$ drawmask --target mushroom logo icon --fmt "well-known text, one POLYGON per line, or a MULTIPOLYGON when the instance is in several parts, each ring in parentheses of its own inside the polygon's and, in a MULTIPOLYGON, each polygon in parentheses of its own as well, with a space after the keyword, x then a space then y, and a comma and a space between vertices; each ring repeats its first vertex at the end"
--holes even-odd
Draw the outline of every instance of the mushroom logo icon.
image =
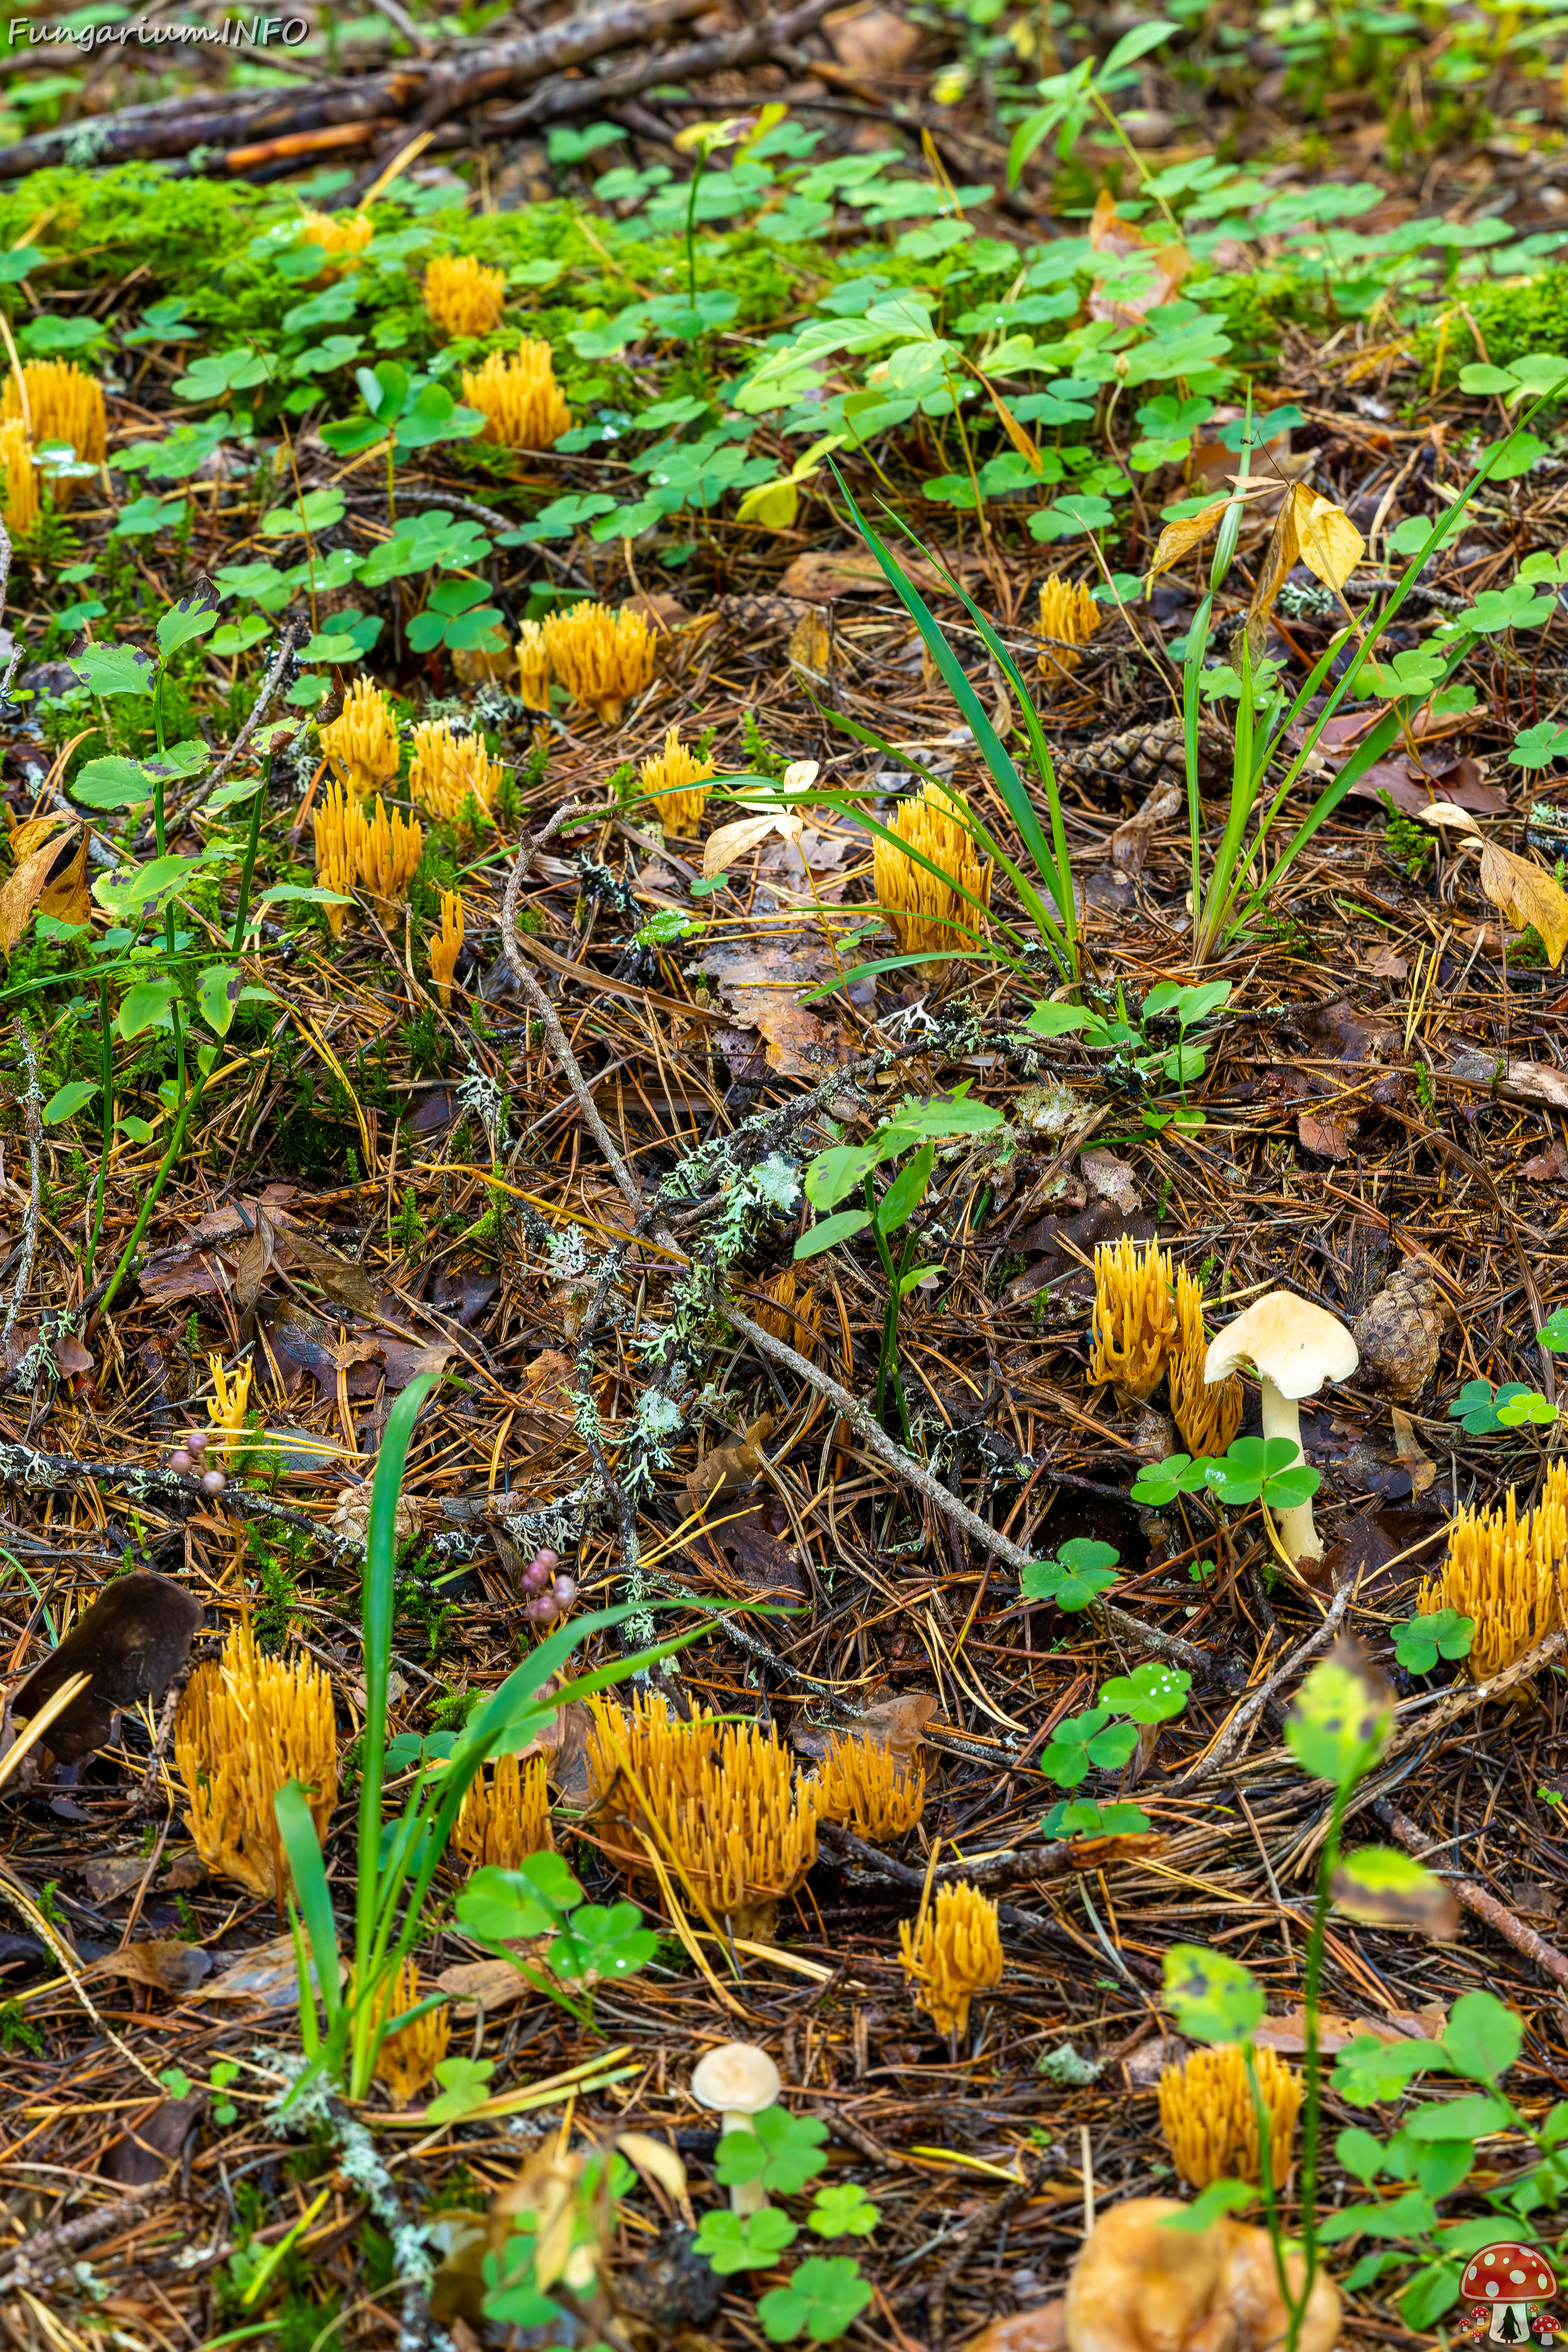
POLYGON ((1558 2329, 1549 2314, 1540 2309, 1557 2294, 1557 2283, 1551 2264, 1536 2248, 1500 2242, 1479 2252, 1465 2267, 1460 2292, 1479 2332, 1483 2324, 1488 2341, 1510 2344, 1551 2343, 1558 2329))

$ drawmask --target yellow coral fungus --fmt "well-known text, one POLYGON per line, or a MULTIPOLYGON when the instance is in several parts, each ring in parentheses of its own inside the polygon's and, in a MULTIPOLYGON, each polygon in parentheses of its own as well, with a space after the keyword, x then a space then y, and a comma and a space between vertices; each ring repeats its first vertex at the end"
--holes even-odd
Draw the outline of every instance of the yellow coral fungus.
POLYGON ((505 298, 505 271, 485 268, 470 255, 436 257, 426 269, 422 289, 425 304, 432 321, 449 336, 481 336, 494 331, 500 323, 505 298))
POLYGON ((684 1898, 739 1937, 771 1934, 780 1902, 800 1884, 816 1861, 818 1790, 815 1780, 795 1778, 789 1755, 770 1726, 728 1721, 699 1710, 689 1721, 672 1717, 662 1693, 645 1700, 639 1694, 626 1714, 598 1699, 588 1702, 594 1717, 586 1755, 604 1850, 631 1875, 658 1877, 654 1857, 684 1898))
MULTIPOLYGON (((107 457, 107 419, 101 384, 71 361, 40 360, 24 363, 20 384, 15 370, 7 373, 0 401, 0 422, 16 417, 27 427, 35 452, 53 443, 68 443, 80 462, 101 467, 107 457)), ((77 487, 68 477, 57 477, 51 489, 57 507, 66 504, 77 487)))
POLYGON ((1205 1367, 1209 1341, 1204 1325, 1202 1287, 1184 1268, 1177 1273, 1175 1308, 1178 1337, 1168 1360, 1168 1386, 1172 1412, 1184 1446, 1192 1457, 1224 1455, 1240 1428, 1245 1401, 1241 1381, 1235 1373, 1209 1386, 1205 1383, 1205 1367))
POLYGON ((209 1366, 214 1387, 215 1405, 208 1418, 208 1426, 216 1443, 216 1450, 226 1457, 233 1457, 244 1434, 254 1367, 249 1360, 236 1369, 231 1387, 219 1353, 209 1353, 209 1366))
POLYGON ((1112 1382, 1127 1398, 1146 1401, 1158 1384, 1177 1334, 1171 1258, 1154 1244, 1141 1246, 1125 1238, 1115 1244, 1100 1244, 1095 1254, 1095 1296, 1091 1317, 1092 1351, 1089 1369, 1091 1381, 1112 1382))
POLYGON ((1036 665, 1042 678, 1059 685, 1079 666, 1081 655, 1078 650, 1098 631, 1105 616, 1102 609, 1087 587, 1053 573, 1039 587, 1039 618, 1036 634, 1046 642, 1036 665))
POLYGON ((378 798, 368 816, 361 811, 358 817, 356 846, 360 877, 384 917, 404 904, 423 849, 423 832, 418 821, 405 822, 400 812, 393 811, 390 820, 384 802, 378 798))
POLYGON ((1005 1968, 996 1906, 967 1881, 940 1887, 932 1906, 924 1907, 917 1923, 900 1922, 900 1934, 902 1967, 914 1990, 915 2006, 929 2014, 938 2033, 955 2038, 965 2032, 973 1997, 998 1984, 1005 1968))
POLYGON ((814 1288, 799 1292, 796 1266, 790 1262, 763 1287, 769 1304, 758 1304, 755 1317, 761 1328, 808 1357, 815 1353, 815 1343, 821 1328, 821 1306, 814 1288))
POLYGON ((860 1837, 875 1841, 904 1833, 922 1819, 926 1776, 921 1758, 898 1756, 886 1745, 868 1738, 845 1735, 830 1741, 820 1768, 819 1817, 850 1827, 860 1837))
POLYGON ((490 1865, 516 1870, 531 1854, 553 1848, 553 1841, 545 1759, 542 1757, 523 1760, 514 1754, 497 1758, 489 1780, 482 1772, 468 1785, 453 1832, 453 1844, 475 1868, 490 1865))
POLYGON ((653 796, 647 812, 668 833, 683 838, 695 838, 709 797, 707 781, 716 773, 712 758, 700 760, 681 741, 678 726, 670 726, 667 731, 662 752, 641 762, 641 780, 644 793, 653 796))
MULTIPOLYGON (((355 801, 346 801, 341 786, 335 782, 330 783, 313 817, 316 883, 321 887, 346 895, 352 893, 358 877, 358 839, 363 827, 355 801)), ((347 908, 340 904, 329 904, 325 910, 332 937, 341 937, 347 908)))
POLYGON ((463 901, 460 891, 442 892, 440 906, 441 921, 440 929, 430 936, 427 951, 431 974, 438 989, 442 1006, 449 1010, 457 959, 464 941, 465 930, 463 901))
POLYGON ((624 605, 615 614, 599 603, 583 600, 564 612, 548 615, 542 628, 553 672, 574 703, 590 708, 602 723, 615 727, 623 719, 626 703, 651 683, 657 649, 643 614, 624 605))
POLYGON ((1473 1679, 1483 1680, 1509 1665, 1563 1620, 1564 1568, 1568 1561, 1568 1462, 1560 1459, 1550 1465, 1535 1510, 1520 1520, 1511 1486, 1501 1511, 1460 1510, 1449 1528, 1449 1553, 1436 1577, 1423 1584, 1417 1608, 1424 1613, 1449 1607, 1476 1622, 1467 1668, 1473 1679))
MULTIPOLYGON (((386 2084, 394 2109, 405 2109, 435 2078, 436 2069, 446 2057, 450 2041, 450 2007, 445 2002, 389 2034, 381 2043, 374 2062, 374 2078, 386 2084)), ((372 2005, 374 2026, 407 2012, 423 1998, 418 1969, 413 1959, 405 1957, 380 1989, 372 2005)))
POLYGON ((897 841, 876 837, 873 852, 873 884, 877 900, 889 918, 902 951, 932 953, 963 948, 974 936, 979 917, 973 899, 988 908, 992 878, 992 862, 981 857, 967 824, 967 806, 961 796, 927 782, 921 793, 901 800, 888 827, 897 841), (924 856, 939 870, 934 874, 900 845, 924 856))
POLYGON ((550 707, 550 690, 552 679, 552 663, 543 630, 537 622, 524 619, 516 650, 519 670, 520 698, 526 707, 535 710, 547 712, 550 707))
POLYGON ((524 336, 514 353, 489 352, 479 370, 462 373, 463 400, 488 419, 480 438, 506 448, 548 450, 572 426, 572 413, 555 381, 551 345, 544 338, 524 336))
POLYGON ((491 760, 480 734, 454 732, 449 720, 421 722, 414 731, 414 757, 409 777, 410 796, 423 803, 434 816, 447 823, 456 822, 469 794, 488 815, 505 772, 500 762, 491 760))
POLYGON ((351 797, 356 801, 390 783, 397 775, 399 754, 395 721, 389 700, 369 678, 362 677, 354 682, 337 718, 321 730, 321 745, 351 797))
POLYGON ((352 256, 360 252, 371 242, 374 230, 368 215, 358 211, 328 215, 313 209, 305 212, 298 226, 297 234, 300 241, 316 244, 328 256, 352 256))
POLYGON ((0 424, 0 474, 3 478, 3 515, 5 527, 14 539, 24 539, 37 528, 41 514, 40 475, 34 462, 32 447, 20 417, 8 417, 0 424))
MULTIPOLYGON (((1241 2050, 1230 2044, 1194 2050, 1183 2064, 1165 2067, 1158 2085, 1161 2127, 1180 2175, 1195 2191, 1226 2177, 1259 2184, 1262 2162, 1258 2123, 1241 2050)), ((1268 2047, 1256 2053, 1258 2088, 1269 2126, 1270 2167, 1275 2188, 1282 2187, 1289 2173, 1294 2131, 1304 2094, 1304 2079, 1268 2047)))
POLYGON ((187 1827, 206 1867, 263 1897, 277 1894, 287 1876, 272 1803, 277 1793, 294 1780, 303 1788, 318 1833, 324 1840, 338 1790, 331 1680, 307 1658, 290 1664, 258 1654, 252 1626, 243 1620, 226 1638, 219 1659, 198 1665, 182 1702, 174 1730, 174 1764, 186 1790, 187 1827))

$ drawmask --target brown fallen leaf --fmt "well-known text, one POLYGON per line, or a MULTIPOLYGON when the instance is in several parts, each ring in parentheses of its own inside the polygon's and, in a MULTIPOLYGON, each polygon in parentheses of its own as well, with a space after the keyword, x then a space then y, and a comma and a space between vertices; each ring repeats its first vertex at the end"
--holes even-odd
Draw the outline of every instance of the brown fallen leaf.
POLYGON ((1410 1474, 1413 1495, 1418 1496, 1427 1491, 1436 1479, 1436 1465, 1425 1453, 1415 1434, 1411 1417, 1401 1406, 1396 1404, 1390 1407, 1396 1450, 1401 1465, 1410 1474))
POLYGON ((768 1527, 761 1510, 753 1510, 714 1528, 689 1548, 691 1556, 727 1583, 728 1571, 721 1564, 724 1554, 733 1555, 734 1570, 747 1595, 797 1602, 805 1596, 806 1587, 795 1552, 768 1527))
POLYGON ((145 1856, 104 1856, 86 1863, 80 1867, 79 1875, 85 1885, 90 1900, 96 1905, 112 1902, 124 1896, 140 1883, 148 1867, 145 1856))
POLYGON ((88 1673, 91 1684, 51 1726, 45 1743, 58 1761, 72 1765, 93 1754, 110 1740, 116 1714, 145 1698, 160 1703, 174 1675, 184 1666, 203 1616, 202 1603, 181 1584, 151 1571, 136 1571, 116 1580, 89 1609, 57 1648, 11 1693, 6 1714, 15 1720, 26 1720, 74 1673, 88 1673))
POLYGON ((190 2130, 206 2105, 206 2095, 204 2090, 181 2100, 166 2099, 157 2103, 144 2119, 129 2121, 123 2134, 106 2149, 100 2169, 104 2177, 128 2188, 144 2186, 161 2179, 182 2151, 190 2130))
POLYGON ((837 63, 851 72, 868 79, 900 71, 920 49, 924 36, 921 26, 910 24, 902 14, 893 8, 852 6, 836 9, 824 20, 824 29, 837 63))
POLYGON ((186 1993, 203 1983, 213 1969, 213 1958, 204 1948, 177 1938, 156 1938, 132 1943, 91 1963, 83 1974, 90 1978, 122 1978, 167 1993, 186 1993))
POLYGON ((255 1306, 267 1275, 274 1262, 277 1230, 264 1210, 258 1208, 255 1217, 255 1229, 241 1249, 234 1275, 234 1293, 236 1304, 243 1314, 255 1306))
POLYGON ((852 1736, 888 1751, 897 1761, 911 1761, 921 1746, 922 1733, 938 1711, 938 1700, 930 1693, 911 1692, 871 1704, 846 1723, 820 1726, 798 1720, 791 1738, 796 1751, 820 1761, 834 1742, 852 1736))
POLYGON ((1533 926, 1543 942, 1552 969, 1557 969, 1568 946, 1568 896, 1545 869, 1488 841, 1481 853, 1479 878, 1483 893, 1507 919, 1519 929, 1533 926))
POLYGON ((1568 1177, 1568 1157, 1560 1139, 1553 1139, 1546 1150, 1521 1165, 1518 1174, 1535 1181, 1561 1181, 1568 1177))
POLYGON ((1161 573, 1168 570, 1215 530, 1229 501, 1222 498, 1196 515, 1182 518, 1166 524, 1160 535, 1146 577, 1151 582, 1161 573))
POLYGON ((812 680, 824 678, 832 667, 833 641, 826 622, 819 612, 813 608, 805 613, 793 629, 787 646, 787 658, 793 671, 812 680))
POLYGON ((760 1447, 773 1427, 773 1416, 765 1413, 747 1428, 743 1437, 712 1450, 700 1460, 685 1482, 691 1510, 698 1511, 751 1491, 765 1459, 760 1447))
POLYGON ((533 1989, 521 1971, 501 1958, 489 1958, 474 1962, 456 1963, 442 1970, 434 1980, 437 1989, 449 1994, 453 2015, 471 2015, 477 2005, 489 2014, 533 1994, 533 1989))
MULTIPOLYGON (((300 1985, 293 1936, 286 1934, 236 1957, 216 1978, 195 1988, 194 1999, 258 2004, 271 2011, 287 2012, 299 2007, 300 1985)), ((310 1964, 311 1983, 320 1988, 313 1958, 310 1964)), ((340 1978, 347 1975, 347 1963, 340 1960, 340 1978)))
MULTIPOLYGON (((1360 1923, 1419 1935, 1439 1941, 1453 1941, 1459 1930, 1459 1906, 1453 1890, 1431 1872, 1422 1871, 1405 1855, 1389 1855, 1390 1866, 1400 1868, 1400 1877, 1388 1885, 1358 1874, 1356 1866, 1362 1855, 1350 1854, 1332 1875, 1332 1901, 1335 1911, 1360 1923)), ((1373 1848, 1369 1852, 1381 1857, 1385 1850, 1373 1848)))
POLYGON ((1346 1160, 1349 1154, 1349 1140, 1345 1127, 1335 1119, 1303 1111, 1298 1115, 1297 1126, 1298 1139, 1301 1147, 1321 1157, 1339 1161, 1346 1160))

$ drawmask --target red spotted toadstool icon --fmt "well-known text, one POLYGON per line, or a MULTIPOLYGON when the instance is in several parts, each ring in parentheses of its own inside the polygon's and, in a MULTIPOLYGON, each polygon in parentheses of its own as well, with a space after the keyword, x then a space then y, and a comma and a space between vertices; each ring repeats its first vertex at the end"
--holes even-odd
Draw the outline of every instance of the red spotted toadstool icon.
MULTIPOLYGON (((1557 2282, 1552 2265, 1537 2248, 1502 2242, 1479 2251, 1465 2267, 1460 2292, 1475 2323, 1486 2322, 1486 2340, 1508 2344, 1531 2344, 1532 2311, 1550 2301, 1557 2293, 1557 2282)), ((1557 2331, 1547 2319, 1548 2333, 1537 2338, 1547 2343, 1557 2331)))

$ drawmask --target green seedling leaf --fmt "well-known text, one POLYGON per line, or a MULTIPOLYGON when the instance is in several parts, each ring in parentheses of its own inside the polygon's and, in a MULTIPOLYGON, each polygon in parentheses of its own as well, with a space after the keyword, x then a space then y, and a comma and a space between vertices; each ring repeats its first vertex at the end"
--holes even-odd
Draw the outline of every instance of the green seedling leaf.
POLYGON ((1437 2042, 1422 2039, 1388 2042, 1369 2034, 1356 2037, 1339 2052, 1332 2078, 1332 2089, 1354 2106, 1387 2104, 1402 2096, 1411 2081, 1423 2071, 1447 2071, 1448 2063, 1445 2051, 1437 2042))
POLYGON ((43 1122, 47 1125, 58 1124, 71 1118, 86 1105, 100 1090, 98 1082, 70 1081, 58 1088, 45 1105, 42 1113, 43 1122))
POLYGON ((490 2095, 488 2084, 496 2069, 497 2061, 460 2057, 446 2059, 435 2067, 435 2079, 441 2086, 440 2094, 426 2108, 426 2120, 431 2124, 456 2123, 482 2105, 490 2095))
POLYGON ((244 985, 244 975, 237 966, 212 965, 203 971, 197 982, 197 1003, 202 1018, 219 1038, 226 1036, 244 985))
POLYGON ((785 2286, 772 2290, 758 2300, 758 2315, 765 2336, 771 2343, 792 2343, 803 2336, 814 2343, 832 2342, 843 2336, 873 2299, 873 2292, 852 2256, 808 2258, 798 2265, 785 2286))
POLYGON ((129 1042, 150 1029, 173 1029, 173 1006, 179 993, 175 982, 163 977, 138 981, 126 992, 115 1024, 121 1037, 129 1042))
POLYGON ((1520 730, 1509 756, 1510 763, 1525 769, 1539 769, 1568 757, 1568 725, 1546 720, 1520 730))
POLYGON ((1130 1723, 1110 1721, 1110 1710, 1100 1706, 1074 1717, 1067 1718, 1059 1725, 1040 1759, 1040 1771, 1060 1788, 1074 1789, 1094 1769, 1118 1769, 1131 1759, 1138 1745, 1137 1728, 1130 1723))
POLYGON ((1152 1658, 1142 1663, 1130 1676, 1114 1677, 1101 1688, 1098 1704, 1141 1725, 1154 1725, 1181 1715, 1191 1682, 1191 1675, 1152 1658))
POLYGON ((1176 2020, 1179 2032, 1189 2039, 1212 2042, 1248 2042, 1266 2011, 1264 1990, 1242 1965, 1225 1955, 1203 1948, 1179 1944, 1167 1950, 1164 1962, 1165 2004, 1176 2020))
POLYGON ((1228 2213, 1243 2210, 1256 2202, 1259 2192, 1255 2187, 1237 2179, 1224 2179, 1210 2183, 1190 2205, 1184 2206, 1179 2212, 1163 2217, 1161 2227, 1191 2233, 1204 2232, 1228 2213))
POLYGON ((1448 1408, 1448 1417, 1459 1420, 1468 1435, 1494 1434, 1503 1424, 1500 1418, 1500 1409, 1519 1399, 1535 1393, 1523 1383, 1505 1383, 1493 1394, 1491 1384, 1482 1378, 1467 1382, 1448 1408))
POLYGON ((1385 1686, 1334 1658, 1318 1662, 1300 1690, 1286 1724, 1286 1741, 1297 1760, 1309 1775, 1340 1787, 1377 1760, 1393 1731, 1392 1698, 1385 1686))
POLYGON ((1484 2094, 1469 2094, 1451 2100, 1425 2103, 1402 2119, 1401 2133, 1418 2142, 1454 2142, 1475 2139, 1508 2127, 1511 2113, 1505 2100, 1484 2094))
POLYGON ((150 654, 129 646, 90 646, 67 664, 76 678, 94 694, 103 696, 152 694, 158 667, 150 654))
POLYGON ((1362 2127, 1352 2126, 1340 2132, 1334 2143, 1335 2156, 1341 2166, 1364 2187, 1369 2187, 1384 2168, 1387 2159, 1384 2145, 1362 2127))
POLYGON ((819 1221, 795 1245, 794 1257, 797 1261, 814 1256, 847 1240, 868 1228, 872 1222, 871 1214, 862 1210, 840 1212, 819 1221))
POLYGON ((707 2211, 702 2217, 695 2242, 695 2251, 706 2259, 717 2276, 730 2276, 744 2270, 772 2268, 798 2235, 797 2225, 780 2209, 770 2205, 759 2213, 744 2216, 722 2210, 707 2211))
POLYGON ((1327 2215, 1319 2225, 1318 2235, 1321 2242, 1336 2243, 1357 2234, 1393 2239, 1418 2237, 1432 2230, 1437 2216, 1430 2197, 1414 2189, 1388 2204, 1356 2205, 1327 2215))
POLYGON ((1298 1447, 1288 1438, 1242 1437, 1234 1442, 1224 1457, 1209 1466, 1205 1482, 1227 1504, 1237 1507, 1257 1501, 1260 1496, 1273 1507, 1288 1508, 1309 1499, 1321 1484, 1321 1475, 1300 1461, 1298 1447))
POLYGON ((1518 2018, 1496 1997, 1482 1990, 1464 1994, 1454 2005, 1442 2038, 1442 2048, 1453 2070, 1471 2079, 1492 2084, 1513 2064, 1522 2045, 1523 2029, 1518 2018))
POLYGON ((1568 1351, 1568 1308, 1557 1308, 1538 1330, 1537 1339, 1540 1343, 1553 1351, 1568 1351))
POLYGON ((858 1193, 865 1176, 876 1168, 883 1155, 879 1142, 856 1146, 835 1145, 818 1155, 806 1168, 803 1184, 807 1200, 818 1210, 829 1210, 848 1195, 858 1193))
POLYGON ((1496 1406, 1496 1418, 1500 1427, 1513 1427, 1527 1423, 1545 1425, 1554 1423, 1557 1418, 1557 1410, 1539 1391, 1524 1389, 1496 1406))
POLYGON ((160 649, 165 657, 183 646, 205 634, 215 627, 217 620, 217 604, 215 597, 199 593, 180 601, 163 614, 157 625, 156 635, 160 649))
POLYGON ((1059 1801, 1040 1822, 1041 1836, 1052 1839, 1078 1836, 1111 1837, 1145 1833, 1151 1827, 1150 1818, 1138 1805, 1122 1801, 1102 1804, 1082 1799, 1075 1801, 1059 1801))
POLYGON ((1044 1000, 1036 1005, 1024 1021, 1023 1026, 1043 1038, 1054 1038, 1083 1029, 1090 1016, 1084 1008, 1044 1000))
POLYGON ((868 2237, 874 2232, 880 2218, 880 2210, 858 2183, 826 2185, 817 2189, 806 2224, 815 2233, 830 2240, 845 2236, 868 2237))
POLYGON ((69 784, 70 795, 83 806, 102 811, 131 808, 152 801, 155 782, 143 765, 121 754, 110 754, 86 762, 69 784))
POLYGON ((893 1179, 876 1211, 875 1223, 885 1236, 902 1228, 924 1195, 934 1163, 935 1145, 928 1141, 893 1179))
POLYGON ((1332 1897, 1335 1908, 1348 1916, 1371 1925, 1450 1938, 1458 1931, 1456 1899, 1439 1876, 1409 1855, 1391 1848, 1369 1846, 1343 1857, 1332 1877, 1332 1897))
POLYGON ((263 516, 258 530, 264 538, 284 538, 321 531, 341 520, 347 506, 343 493, 332 488, 310 490, 291 505, 268 509, 263 516))
POLYGON ((1423 1675, 1432 1671, 1438 1658, 1456 1660, 1469 1655, 1475 1631, 1475 1621, 1448 1608, 1411 1618, 1394 1628, 1394 1656, 1400 1666, 1413 1675, 1423 1675))

